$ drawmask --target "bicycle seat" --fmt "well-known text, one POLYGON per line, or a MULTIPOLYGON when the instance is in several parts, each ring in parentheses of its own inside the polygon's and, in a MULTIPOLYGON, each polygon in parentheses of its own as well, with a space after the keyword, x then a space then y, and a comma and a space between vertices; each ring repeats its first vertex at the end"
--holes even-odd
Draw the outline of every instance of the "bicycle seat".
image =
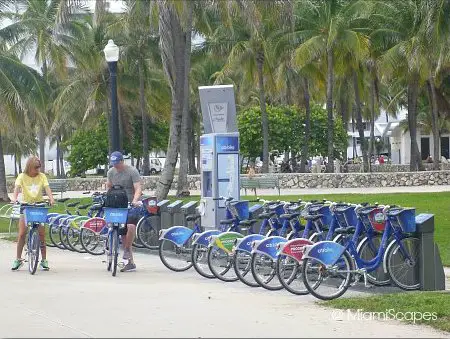
POLYGON ((223 225, 229 225, 233 224, 234 220, 232 219, 226 219, 224 220, 220 220, 220 224, 223 225))
POLYGON ((78 209, 82 210, 86 209, 91 205, 88 204, 84 204, 86 205, 82 205, 78 206, 78 209))
POLYGON ((301 214, 299 213, 294 213, 290 214, 284 214, 280 215, 280 218, 287 219, 287 220, 291 220, 299 216, 301 214))
POLYGON ((239 225, 242 226, 246 226, 250 227, 251 226, 257 222, 259 221, 255 219, 250 219, 248 220, 244 220, 239 222, 239 225))
POLYGON ((75 202, 67 204, 68 207, 74 207, 80 204, 79 200, 78 202, 75 202))
POLYGON ((309 220, 317 220, 324 216, 323 214, 319 214, 315 215, 308 215, 304 216, 304 219, 309 220))
POLYGON ((62 199, 57 199, 57 201, 63 203, 71 199, 69 198, 60 198, 62 199))
POLYGON ((202 217, 199 215, 189 215, 186 217, 186 221, 194 221, 199 219, 202 217))
POLYGON ((274 212, 268 212, 266 213, 262 213, 258 215, 258 218, 261 219, 269 219, 277 214, 274 212))
POLYGON ((347 226, 349 227, 344 227, 336 229, 335 232, 337 234, 351 234, 355 232, 356 228, 357 227, 351 226, 347 226))

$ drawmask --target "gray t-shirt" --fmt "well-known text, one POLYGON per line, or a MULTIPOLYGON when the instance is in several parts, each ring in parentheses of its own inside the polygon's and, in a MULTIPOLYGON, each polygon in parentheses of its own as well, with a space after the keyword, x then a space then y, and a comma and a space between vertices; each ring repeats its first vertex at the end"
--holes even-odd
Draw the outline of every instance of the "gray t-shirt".
POLYGON ((140 175, 136 168, 131 166, 125 165, 125 167, 122 171, 118 171, 115 167, 111 167, 107 173, 107 177, 110 182, 114 185, 120 185, 126 190, 129 202, 133 201, 134 194, 135 192, 133 184, 141 181, 140 175))

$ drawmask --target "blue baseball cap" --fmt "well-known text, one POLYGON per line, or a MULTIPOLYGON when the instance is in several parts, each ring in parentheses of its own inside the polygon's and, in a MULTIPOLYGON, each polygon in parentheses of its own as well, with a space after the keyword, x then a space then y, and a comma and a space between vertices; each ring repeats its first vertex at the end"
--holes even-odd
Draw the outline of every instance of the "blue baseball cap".
POLYGON ((116 151, 112 153, 111 152, 110 159, 110 165, 112 165, 112 166, 116 165, 122 161, 124 160, 123 156, 121 152, 116 151))

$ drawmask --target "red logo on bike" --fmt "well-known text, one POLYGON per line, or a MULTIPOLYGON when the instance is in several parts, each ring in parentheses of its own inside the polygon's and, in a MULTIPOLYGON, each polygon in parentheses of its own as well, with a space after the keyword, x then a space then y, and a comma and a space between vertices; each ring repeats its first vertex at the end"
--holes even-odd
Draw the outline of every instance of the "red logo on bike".
POLYGON ((95 217, 96 218, 92 218, 86 221, 83 226, 85 228, 87 228, 95 232, 99 232, 106 226, 106 222, 105 220, 101 218, 95 217))

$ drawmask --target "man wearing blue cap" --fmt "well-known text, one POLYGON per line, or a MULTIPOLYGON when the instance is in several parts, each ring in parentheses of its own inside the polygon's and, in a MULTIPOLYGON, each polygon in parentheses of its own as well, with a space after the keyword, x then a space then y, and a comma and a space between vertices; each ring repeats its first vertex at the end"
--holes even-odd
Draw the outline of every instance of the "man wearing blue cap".
MULTIPOLYGON (((110 165, 112 165, 107 174, 107 187, 108 191, 113 185, 119 185, 123 187, 127 194, 128 200, 130 202, 135 206, 140 206, 143 204, 140 200, 142 193, 141 182, 141 178, 137 169, 124 163, 124 159, 122 153, 116 151, 110 154, 110 165)), ((131 210, 128 217, 127 226, 122 234, 124 251, 123 259, 129 262, 120 270, 123 272, 133 270, 136 268, 133 258, 132 249, 132 245, 136 232, 136 225, 140 217, 138 213, 135 213, 131 210)))

